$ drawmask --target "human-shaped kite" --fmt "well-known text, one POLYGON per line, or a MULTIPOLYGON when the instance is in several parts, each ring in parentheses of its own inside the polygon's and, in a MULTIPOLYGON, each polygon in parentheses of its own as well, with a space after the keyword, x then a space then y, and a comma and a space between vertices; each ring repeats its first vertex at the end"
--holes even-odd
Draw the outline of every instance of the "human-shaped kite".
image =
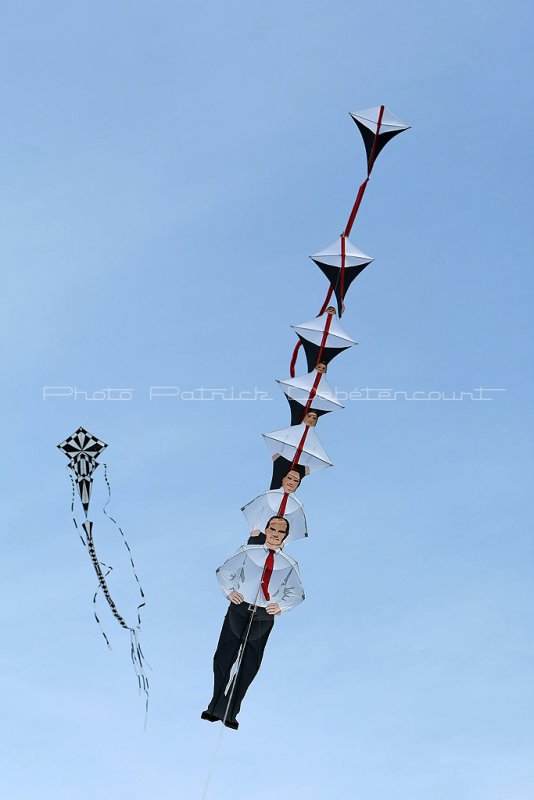
MULTIPOLYGON (((283 503, 283 517, 290 523, 290 531, 284 542, 284 546, 289 541, 308 537, 307 524, 303 506, 295 496, 293 489, 287 491, 283 488, 264 492, 244 506, 242 510, 249 525, 250 537, 247 544, 265 544, 265 535, 264 531, 269 519, 275 515, 279 515, 283 503)), ((288 479, 287 475, 284 482, 293 486, 295 482, 291 474, 288 479)))
POLYGON ((202 719, 213 722, 221 720, 226 727, 237 729, 239 724, 236 718, 247 690, 259 670, 266 644, 274 624, 274 617, 289 611, 305 599, 297 562, 280 550, 289 532, 289 524, 285 518, 273 515, 265 527, 266 545, 244 545, 216 571, 222 592, 230 602, 224 621, 213 661, 214 679, 213 696, 207 708, 201 715, 202 719))

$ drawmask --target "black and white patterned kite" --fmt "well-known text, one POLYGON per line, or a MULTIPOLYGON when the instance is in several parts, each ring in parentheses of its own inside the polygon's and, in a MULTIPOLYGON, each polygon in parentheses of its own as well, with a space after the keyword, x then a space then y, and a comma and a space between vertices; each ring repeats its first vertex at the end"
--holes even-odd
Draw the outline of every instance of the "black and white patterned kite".
POLYGON ((93 607, 95 619, 110 650, 110 642, 102 626, 97 611, 96 604, 99 591, 103 594, 113 615, 122 628, 128 631, 130 635, 132 664, 137 675, 139 690, 144 692, 148 709, 149 685, 145 667, 148 666, 141 648, 139 639, 141 628, 141 610, 145 604, 145 596, 137 574, 130 547, 119 524, 106 510, 111 498, 111 489, 107 474, 107 465, 103 464, 105 481, 108 493, 108 498, 103 508, 104 513, 116 527, 128 552, 128 556, 139 594, 136 625, 129 625, 119 611, 111 595, 106 579, 113 568, 99 560, 96 552, 93 534, 93 522, 88 519, 93 481, 93 475, 100 463, 97 459, 108 445, 96 438, 81 426, 74 433, 57 446, 69 459, 68 468, 73 489, 71 507, 73 522, 89 554, 98 579, 98 587, 93 597, 93 607), (75 507, 76 489, 86 518, 80 526, 76 518, 75 507))

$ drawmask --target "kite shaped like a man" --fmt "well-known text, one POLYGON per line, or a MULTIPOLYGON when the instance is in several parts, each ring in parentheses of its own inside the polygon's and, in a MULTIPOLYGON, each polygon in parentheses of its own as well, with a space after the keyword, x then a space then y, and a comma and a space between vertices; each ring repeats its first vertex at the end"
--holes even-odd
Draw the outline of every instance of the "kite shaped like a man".
POLYGON ((239 724, 236 718, 247 690, 259 670, 268 638, 274 625, 274 617, 290 610, 304 600, 304 593, 299 574, 297 562, 281 551, 284 541, 289 533, 289 522, 283 516, 272 516, 265 528, 265 545, 244 545, 217 570, 217 577, 222 591, 230 603, 223 625, 213 662, 214 676, 214 690, 212 699, 202 718, 212 722, 221 721, 226 726, 237 730, 239 724))

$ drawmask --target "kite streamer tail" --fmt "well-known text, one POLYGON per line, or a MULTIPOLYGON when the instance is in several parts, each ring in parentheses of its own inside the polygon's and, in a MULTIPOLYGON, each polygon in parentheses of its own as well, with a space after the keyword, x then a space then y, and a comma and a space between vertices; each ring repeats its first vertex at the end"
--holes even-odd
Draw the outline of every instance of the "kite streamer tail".
POLYGON ((76 488, 76 484, 70 469, 67 465, 68 474, 71 484, 72 488, 71 505, 71 514, 73 523, 76 530, 84 546, 87 546, 87 543, 83 535, 80 530, 76 517, 75 512, 76 488))
POLYGON ((139 628, 141 625, 141 610, 145 605, 145 595, 138 576, 136 570, 135 564, 133 560, 132 552, 128 542, 122 529, 118 522, 107 512, 107 507, 111 500, 111 486, 108 478, 107 469, 107 464, 103 463, 104 473, 104 477, 108 492, 108 498, 103 507, 103 512, 108 518, 117 528, 122 538, 123 543, 127 551, 132 571, 139 591, 140 601, 137 607, 137 624, 139 628))
POLYGON ((147 674, 147 668, 151 669, 150 665, 146 659, 142 650, 140 642, 140 630, 137 628, 130 628, 130 639, 131 645, 130 652, 133 668, 137 677, 139 693, 143 692, 145 696, 145 731, 148 717, 149 695, 149 682, 147 674))
MULTIPOLYGON (((97 613, 96 606, 97 597, 101 587, 100 588, 100 582, 93 596, 93 611, 94 617, 105 641, 107 646, 110 651, 112 648, 108 637, 103 627, 99 617, 97 613)), ((104 578, 107 577, 112 570, 112 566, 109 566, 106 573, 104 573, 104 578)), ((101 566, 107 566, 102 563, 100 561, 101 566)))
POLYGON ((146 670, 151 668, 143 653, 140 642, 140 627, 130 627, 119 612, 115 603, 112 598, 105 579, 113 569, 99 561, 97 557, 92 534, 92 522, 86 521, 83 525, 87 538, 87 545, 93 566, 98 577, 99 587, 93 596, 94 615, 108 647, 111 651, 111 645, 96 612, 96 601, 99 589, 101 590, 114 616, 122 627, 130 633, 130 654, 134 671, 137 678, 139 692, 145 693, 145 729, 147 720, 149 696, 149 683, 146 670), (108 571, 104 574, 102 569, 103 565, 108 571))
MULTIPOLYGON (((86 533, 87 540, 87 544, 92 563, 98 578, 100 588, 114 616, 123 628, 129 630, 129 627, 119 612, 114 601, 111 596, 101 565, 96 554, 92 532, 93 523, 89 521, 84 521, 83 526, 86 533)), ((109 567, 107 574, 112 570, 109 567)))
POLYGON ((145 693, 145 730, 147 722, 149 698, 149 683, 147 672, 151 667, 145 657, 140 643, 141 623, 141 612, 145 605, 145 595, 137 573, 130 546, 120 524, 108 513, 107 508, 111 500, 111 486, 108 477, 107 464, 103 463, 104 477, 108 492, 108 497, 103 507, 103 512, 116 527, 120 534, 124 545, 127 551, 132 572, 138 588, 139 596, 139 602, 137 606, 137 625, 129 628, 131 645, 130 650, 132 663, 137 679, 139 692, 145 693))

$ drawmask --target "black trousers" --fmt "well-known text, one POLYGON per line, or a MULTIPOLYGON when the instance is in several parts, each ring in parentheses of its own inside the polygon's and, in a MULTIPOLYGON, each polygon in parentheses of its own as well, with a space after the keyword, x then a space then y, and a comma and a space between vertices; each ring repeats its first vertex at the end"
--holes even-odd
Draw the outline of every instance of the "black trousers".
POLYGON ((235 683, 235 689, 231 683, 226 696, 225 691, 228 684, 231 670, 238 656, 240 648, 244 641, 252 614, 248 603, 244 602, 238 605, 230 604, 226 614, 213 661, 214 679, 214 688, 213 697, 208 707, 210 713, 222 720, 234 721, 247 690, 259 670, 267 641, 274 624, 274 616, 267 613, 264 608, 258 607, 253 615, 247 640, 241 659, 241 665, 235 683))

